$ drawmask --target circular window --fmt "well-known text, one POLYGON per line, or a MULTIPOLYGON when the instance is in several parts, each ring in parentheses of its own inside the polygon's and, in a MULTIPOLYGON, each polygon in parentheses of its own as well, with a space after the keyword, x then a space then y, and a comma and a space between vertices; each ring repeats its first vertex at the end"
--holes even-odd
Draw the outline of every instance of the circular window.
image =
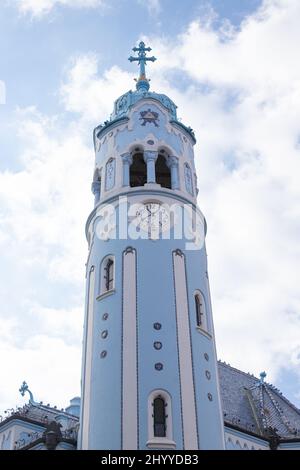
POLYGON ((104 350, 100 352, 102 353, 100 354, 101 358, 105 358, 107 355, 107 351, 104 350))
POLYGON ((160 323, 156 322, 153 326, 155 330, 159 330, 163 327, 162 326, 160 323))
POLYGON ((102 317, 103 320, 107 320, 109 315, 107 314, 109 313, 104 313, 102 317))
POLYGON ((101 336, 103 339, 107 338, 108 335, 108 331, 107 330, 103 330, 101 334, 101 336))
POLYGON ((213 398, 211 393, 209 393, 207 394, 209 401, 213 401, 213 398))
POLYGON ((210 380, 211 378, 211 374, 207 369, 205 373, 207 379, 210 380))
POLYGON ((158 341, 154 342, 154 347, 156 350, 160 350, 162 347, 162 343, 158 341))
POLYGON ((206 353, 204 353, 204 358, 207 360, 205 361, 209 361, 209 355, 206 353))
POLYGON ((156 363, 155 365, 155 369, 159 371, 161 371, 163 368, 163 364, 161 363, 156 363))

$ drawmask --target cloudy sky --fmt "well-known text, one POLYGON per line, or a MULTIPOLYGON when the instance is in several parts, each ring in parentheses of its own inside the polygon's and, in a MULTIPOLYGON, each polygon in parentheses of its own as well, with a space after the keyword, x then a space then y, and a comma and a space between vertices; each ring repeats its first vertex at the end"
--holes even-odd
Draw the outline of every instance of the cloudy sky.
POLYGON ((85 260, 88 253, 83 226, 94 202, 90 189, 94 159, 92 141, 92 129, 108 118, 115 98, 134 86, 133 77, 137 75, 136 66, 126 61, 132 47, 142 38, 151 45, 158 61, 148 67, 152 90, 168 94, 179 107, 178 113, 184 123, 194 128, 198 141, 195 151, 200 190, 198 202, 208 221, 208 256, 218 354, 223 361, 257 375, 265 369, 268 380, 282 390, 291 401, 300 405, 300 142, 300 4, 298 0, 82 0, 3 0, 0 9, 0 143, 0 277, 0 370, 1 376, 0 411, 24 403, 17 390, 24 379, 28 382, 36 399, 66 407, 69 398, 80 393, 81 346, 83 315, 85 260))

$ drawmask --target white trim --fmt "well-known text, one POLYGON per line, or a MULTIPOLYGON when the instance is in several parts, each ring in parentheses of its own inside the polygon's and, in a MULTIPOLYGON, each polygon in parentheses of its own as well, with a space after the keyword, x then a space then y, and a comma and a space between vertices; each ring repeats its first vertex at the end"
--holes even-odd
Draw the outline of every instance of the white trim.
POLYGON ((159 437, 161 438, 156 437, 149 440, 148 440, 146 444, 149 449, 176 449, 176 443, 172 440, 168 440, 167 438, 159 437))
POLYGON ((180 368, 181 396, 183 423, 184 445, 184 450, 193 450, 198 449, 197 428, 196 408, 192 365, 191 348, 189 317, 185 266, 185 260, 184 256, 179 256, 175 253, 173 253, 176 310, 178 337, 179 360, 180 368))
POLYGON ((148 398, 148 440, 146 444, 148 448, 167 449, 176 449, 176 443, 173 439, 173 432, 172 409, 172 404, 171 397, 167 391, 160 389, 158 389, 151 392, 148 398), (158 397, 162 397, 166 405, 166 437, 154 437, 154 427, 153 404, 154 400, 158 397))
POLYGON ((92 381, 92 355, 93 343, 94 315, 94 302, 95 280, 95 269, 90 271, 89 280, 88 303, 87 320, 86 329, 87 327, 86 344, 85 371, 84 380, 84 400, 82 431, 82 449, 85 450, 89 448, 89 433, 90 411, 91 379, 92 381))
POLYGON ((124 252, 123 257, 123 362, 122 366, 123 370, 122 377, 122 449, 127 450, 137 450, 138 446, 138 414, 137 410, 138 406, 137 375, 137 359, 136 308, 136 250, 124 252))
POLYGON ((269 450, 269 445, 268 441, 264 441, 246 434, 240 432, 236 434, 235 430, 231 430, 227 428, 225 431, 225 450, 269 450))

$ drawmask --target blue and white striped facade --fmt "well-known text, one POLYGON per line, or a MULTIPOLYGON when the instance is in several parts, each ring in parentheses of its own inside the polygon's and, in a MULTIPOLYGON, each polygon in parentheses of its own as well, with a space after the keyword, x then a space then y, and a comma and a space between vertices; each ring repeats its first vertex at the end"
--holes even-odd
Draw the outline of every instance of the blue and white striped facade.
POLYGON ((145 203, 190 205, 197 211, 204 226, 205 220, 196 204, 197 187, 193 148, 195 140, 192 130, 177 121, 176 106, 168 97, 147 91, 141 88, 134 92, 128 92, 117 100, 111 120, 94 130, 96 160, 93 187, 95 206, 88 219, 86 229, 89 246, 87 266, 87 289, 83 349, 81 426, 78 446, 82 449, 224 449, 224 431, 217 371, 217 363, 207 267, 207 260, 205 244, 198 250, 188 250, 185 239, 133 239, 124 235, 112 237, 115 228, 118 232, 121 207, 126 196, 128 205, 145 203), (133 154, 138 151, 142 154, 147 167, 147 182, 140 186, 130 187, 130 169, 133 154), (153 431, 153 401, 157 395, 164 398, 166 409, 166 436, 156 437, 153 431), (171 190, 156 183, 155 160, 162 151, 171 174, 171 190), (99 236, 98 222, 107 203, 113 206, 116 212, 115 222, 104 237, 99 236), (103 279, 103 262, 109 256, 113 261, 113 286, 106 292, 102 290, 103 279), (203 327, 197 326, 195 300, 197 293, 201 296, 205 310, 203 327), (142 116, 151 117, 148 121, 142 116))

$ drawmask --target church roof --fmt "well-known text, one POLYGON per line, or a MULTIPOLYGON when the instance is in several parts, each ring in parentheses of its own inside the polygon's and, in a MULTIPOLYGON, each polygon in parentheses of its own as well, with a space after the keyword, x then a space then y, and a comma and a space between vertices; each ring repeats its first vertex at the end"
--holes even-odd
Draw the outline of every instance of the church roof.
POLYGON ((271 431, 275 431, 278 436, 282 439, 300 439, 300 410, 287 400, 278 389, 271 384, 264 381, 265 374, 263 372, 260 379, 248 373, 245 373, 219 360, 218 364, 220 385, 220 390, 224 416, 225 425, 233 426, 246 432, 250 432, 264 437, 268 437, 271 431))
POLYGON ((0 421, 0 432, 3 427, 11 424, 13 426, 17 420, 19 426, 21 421, 25 425, 14 441, 14 450, 23 450, 33 448, 38 445, 46 442, 47 433, 52 431, 53 425, 58 433, 58 442, 65 442, 75 447, 79 422, 79 418, 66 411, 57 409, 57 407, 53 407, 34 402, 30 402, 21 408, 11 409, 4 420, 0 421), (26 431, 28 424, 32 426, 26 431))

